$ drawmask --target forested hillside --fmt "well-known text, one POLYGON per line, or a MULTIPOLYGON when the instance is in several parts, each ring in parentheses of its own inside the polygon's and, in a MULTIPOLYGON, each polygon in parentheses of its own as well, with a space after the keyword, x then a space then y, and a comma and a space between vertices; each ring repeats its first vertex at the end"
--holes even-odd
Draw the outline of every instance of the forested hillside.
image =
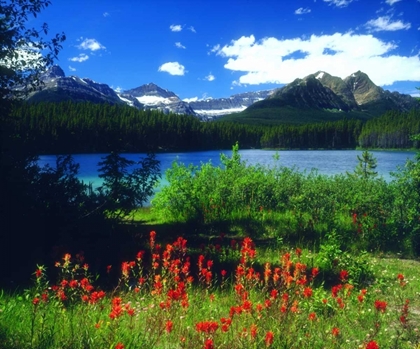
POLYGON ((128 106, 103 104, 64 102, 56 103, 21 104, 15 106, 13 113, 13 125, 17 133, 23 140, 32 144, 36 153, 62 153, 107 152, 113 150, 125 152, 135 152, 177 150, 229 149, 237 140, 242 148, 313 148, 333 149, 354 148, 359 146, 374 148, 411 148, 420 146, 410 141, 410 136, 420 132, 420 110, 414 110, 407 113, 389 112, 382 116, 365 122, 360 120, 350 119, 317 123, 269 125, 254 125, 226 122, 201 122, 196 117, 173 114, 166 115, 158 111, 140 111, 128 106))

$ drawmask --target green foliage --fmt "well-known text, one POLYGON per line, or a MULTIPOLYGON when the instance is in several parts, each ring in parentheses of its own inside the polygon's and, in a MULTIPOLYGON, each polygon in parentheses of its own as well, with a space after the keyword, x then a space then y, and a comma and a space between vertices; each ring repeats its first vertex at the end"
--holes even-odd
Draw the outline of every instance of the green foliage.
POLYGON ((374 280, 373 267, 370 261, 369 255, 364 251, 360 251, 353 253, 344 250, 345 248, 342 241, 340 241, 341 237, 334 231, 331 233, 327 233, 319 248, 319 252, 316 256, 315 260, 315 264, 319 266, 321 271, 324 275, 324 280, 329 283, 333 282, 334 277, 339 274, 340 270, 345 270, 349 273, 350 281, 353 285, 357 285, 361 287, 366 285, 374 280))
MULTIPOLYGON (((45 23, 41 28, 31 28, 26 25, 51 3, 46 0, 23 0, 5 1, 1 0, 0 6, 0 134, 0 245, 2 249, 0 255, 0 263, 4 268, 0 281, 10 280, 21 266, 20 274, 26 271, 28 261, 20 261, 18 255, 22 252, 29 260, 34 261, 34 256, 45 256, 44 246, 49 237, 55 237, 49 230, 49 222, 44 220, 54 210, 61 213, 68 209, 74 213, 71 200, 62 199, 68 203, 55 207, 56 199, 53 187, 60 190, 67 185, 58 180, 44 188, 45 180, 52 173, 41 173, 36 163, 35 148, 26 142, 16 130, 11 109, 15 99, 40 84, 37 78, 47 66, 51 66, 59 51, 65 37, 62 33, 50 39, 45 38, 48 32, 48 27, 45 23), (47 196, 51 198, 50 205, 44 212, 43 201, 47 196)), ((63 178, 65 172, 71 176, 71 165, 63 159, 61 163, 64 172, 56 175, 54 179, 63 178)), ((72 192, 69 197, 74 197, 72 192)))
MULTIPOLYGON (((414 160, 408 160, 403 168, 399 168, 398 172, 392 174, 395 178, 395 196, 396 210, 393 216, 392 223, 397 231, 400 241, 406 244, 409 249, 413 250, 416 254, 420 254, 420 168, 420 152, 418 152, 414 160)), ((416 135, 412 138, 418 140, 420 139, 420 135, 416 135)))
POLYGON ((112 152, 104 157, 102 162, 99 162, 99 177, 103 179, 103 184, 98 188, 99 194, 99 201, 103 200, 102 210, 106 211, 111 218, 125 217, 131 213, 135 208, 142 207, 153 193, 155 185, 160 176, 159 161, 156 159, 154 154, 150 154, 145 158, 138 162, 126 159, 116 152, 112 152), (139 165, 139 167, 133 169, 133 165, 139 165))
POLYGON ((377 166, 377 161, 373 154, 365 150, 363 152, 361 156, 357 155, 358 163, 358 164, 354 171, 354 175, 355 175, 363 179, 367 179, 376 177, 377 176, 377 172, 375 170, 377 166))
MULTIPOLYGON (((345 247, 347 251, 390 251, 407 255, 418 254, 419 238, 419 207, 420 197, 417 164, 408 160, 405 170, 398 174, 398 180, 389 182, 373 176, 372 168, 361 166, 361 175, 338 175, 332 176, 320 175, 317 171, 303 172, 280 166, 269 168, 261 166, 250 166, 241 160, 237 145, 234 145, 231 157, 221 156, 222 166, 214 166, 209 162, 198 167, 188 166, 175 162, 165 175, 169 184, 158 193, 152 202, 154 211, 167 221, 191 222, 198 232, 210 234, 227 231, 254 236, 263 236, 290 242, 301 241, 316 247, 324 243, 329 233, 335 231, 340 243, 340 248, 345 247)), ((369 156, 360 159, 372 161, 369 156)))
POLYGON ((29 142, 36 153, 48 153, 108 152, 118 149, 125 152, 140 152, 170 150, 228 149, 237 140, 243 148, 277 148, 298 149, 303 148, 320 149, 347 149, 362 146, 398 148, 417 147, 420 143, 409 140, 409 136, 419 127, 419 112, 388 114, 395 116, 375 119, 365 124, 361 120, 341 118, 332 121, 315 123, 308 119, 308 123, 300 125, 283 124, 273 125, 257 124, 253 125, 230 122, 200 122, 196 117, 174 114, 166 115, 158 111, 140 111, 130 106, 71 102, 39 103, 16 105, 13 113, 14 121, 12 125, 15 132, 22 141, 29 142))
POLYGON ((65 39, 65 34, 58 34, 49 41, 43 37, 48 34, 48 25, 44 23, 40 29, 36 28, 27 28, 26 24, 32 17, 36 17, 45 8, 50 5, 50 1, 46 0, 16 0, 14 1, 1 1, 0 36, 1 43, 0 48, 0 97, 3 101, 4 96, 18 95, 29 90, 15 89, 16 85, 34 88, 38 83, 37 78, 42 71, 47 67, 53 64, 61 48, 61 44, 65 39), (42 56, 38 53, 43 51, 47 54, 42 56))

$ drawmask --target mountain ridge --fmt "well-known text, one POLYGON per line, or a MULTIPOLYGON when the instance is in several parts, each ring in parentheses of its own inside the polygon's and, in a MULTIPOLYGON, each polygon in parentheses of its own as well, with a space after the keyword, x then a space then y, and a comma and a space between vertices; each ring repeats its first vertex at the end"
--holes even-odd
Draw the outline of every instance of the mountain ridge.
POLYGON ((192 115, 204 121, 228 117, 240 119, 242 115, 259 115, 257 119, 268 109, 273 116, 276 112, 281 116, 285 109, 300 111, 298 110, 325 112, 332 111, 342 113, 366 113, 371 116, 375 116, 387 110, 394 109, 406 111, 414 107, 417 103, 416 99, 408 95, 387 91, 375 85, 365 73, 358 71, 343 79, 331 75, 324 71, 318 71, 303 78, 298 78, 281 88, 236 94, 226 98, 210 98, 192 101, 183 101, 173 92, 160 87, 152 82, 138 87, 118 92, 105 84, 96 82, 88 78, 80 78, 76 76, 66 76, 63 70, 56 64, 41 75, 42 88, 30 94, 28 100, 32 102, 47 101, 55 102, 64 100, 87 101, 98 103, 127 104, 141 110, 146 109, 159 110, 167 114, 171 113, 192 115))

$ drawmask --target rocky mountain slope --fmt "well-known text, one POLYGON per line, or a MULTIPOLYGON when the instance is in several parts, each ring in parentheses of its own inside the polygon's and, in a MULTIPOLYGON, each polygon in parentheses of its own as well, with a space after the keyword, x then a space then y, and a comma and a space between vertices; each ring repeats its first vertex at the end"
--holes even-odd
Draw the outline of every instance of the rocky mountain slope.
POLYGON ((58 66, 54 66, 40 76, 43 83, 41 88, 28 96, 29 101, 61 101, 65 100, 84 101, 89 101, 97 103, 127 104, 142 110, 146 109, 159 110, 165 113, 172 113, 193 115, 203 120, 212 120, 230 114, 239 113, 234 118, 239 117, 243 114, 251 115, 256 114, 261 115, 270 111, 271 115, 278 113, 286 108, 290 110, 303 110, 307 113, 322 112, 349 112, 366 113, 370 116, 380 115, 387 110, 394 109, 402 111, 409 110, 417 105, 417 101, 413 97, 395 92, 386 91, 374 84, 365 73, 359 71, 344 79, 319 71, 302 79, 297 79, 280 89, 237 94, 227 98, 214 99, 210 98, 193 101, 183 101, 174 93, 151 83, 121 92, 117 92, 105 84, 98 83, 90 79, 73 76, 66 77, 62 69, 58 66))
POLYGON ((119 95, 121 100, 127 100, 132 101, 134 97, 143 107, 143 109, 156 109, 166 113, 172 112, 173 113, 199 116, 197 114, 189 104, 183 101, 174 93, 165 89, 163 89, 152 83, 150 83, 136 88, 125 91, 119 95))
POLYGON ((146 109, 159 110, 165 113, 173 113, 191 115, 195 116, 203 120, 209 120, 218 116, 242 111, 255 102, 265 98, 273 91, 252 92, 236 95, 229 98, 211 99, 212 98, 193 102, 186 102, 181 100, 175 93, 162 88, 152 83, 147 84, 128 90, 121 92, 117 92, 105 84, 100 84, 86 78, 80 78, 76 76, 66 77, 64 71, 58 66, 54 66, 41 75, 41 80, 43 84, 40 89, 32 93, 28 96, 28 100, 32 102, 45 101, 57 102, 66 100, 81 101, 90 101, 96 103, 100 103, 105 102, 115 104, 120 104, 124 103, 142 110, 146 109))
POLYGON ((266 91, 250 92, 239 94, 234 95, 228 98, 221 98, 217 99, 209 98, 188 103, 194 109, 197 114, 210 119, 216 118, 224 115, 242 111, 251 105, 258 101, 263 100, 272 94, 275 90, 264 90, 266 91))
POLYGON ((297 79, 284 87, 277 90, 269 98, 274 99, 278 99, 286 105, 301 108, 305 108, 328 109, 342 111, 360 111, 371 110, 375 107, 382 110, 383 108, 407 111, 416 106, 418 102, 413 97, 395 92, 386 91, 380 87, 376 86, 370 79, 367 74, 360 71, 352 74, 344 79, 332 76, 325 72, 320 71, 313 74, 309 75, 302 79, 297 79))

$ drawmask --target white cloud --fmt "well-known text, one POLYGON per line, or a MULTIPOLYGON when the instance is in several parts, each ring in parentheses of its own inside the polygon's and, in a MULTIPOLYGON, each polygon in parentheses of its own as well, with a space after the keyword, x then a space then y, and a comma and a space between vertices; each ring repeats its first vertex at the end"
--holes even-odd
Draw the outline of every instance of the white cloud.
POLYGON ((79 49, 95 51, 102 49, 105 49, 105 46, 104 46, 97 41, 98 40, 94 39, 84 38, 86 39, 80 38, 80 40, 84 40, 77 46, 79 49))
POLYGON ((296 9, 294 13, 298 15, 307 14, 311 12, 311 9, 307 8, 300 7, 302 8, 298 8, 297 11, 296 9))
POLYGON ((185 67, 177 62, 169 62, 162 64, 158 69, 159 72, 166 72, 170 74, 170 75, 174 75, 183 76, 186 72, 185 67))
POLYGON ((214 75, 212 73, 208 73, 210 74, 206 76, 205 79, 205 80, 210 81, 214 81, 216 79, 214 75))
POLYGON ((181 42, 176 42, 175 45, 177 48, 185 49, 187 48, 180 43, 181 42))
POLYGON ((391 17, 389 16, 383 16, 376 19, 369 20, 365 25, 366 27, 375 32, 380 31, 394 31, 401 30, 405 29, 406 30, 410 28, 412 24, 408 23, 405 23, 400 20, 395 21, 391 21, 391 17))
POLYGON ((217 53, 220 49, 221 48, 220 44, 216 44, 218 45, 213 46, 208 53, 209 54, 213 53, 217 53))
POLYGON ((402 1, 400 0, 386 0, 385 2, 389 5, 391 6, 396 3, 402 1))
POLYGON ((291 82, 297 77, 302 78, 319 70, 325 71, 333 75, 343 78, 359 70, 366 72, 375 84, 382 85, 388 85, 400 80, 420 81, 420 60, 418 55, 404 56, 390 53, 398 47, 394 43, 382 41, 372 35, 358 35, 350 33, 336 33, 332 35, 313 35, 307 38, 279 39, 270 37, 257 41, 253 35, 248 37, 244 36, 218 49, 217 55, 226 58, 225 68, 241 74, 235 84, 253 84, 272 83, 283 84, 291 82))
POLYGON ((334 5, 338 7, 345 7, 349 5, 353 0, 322 0, 325 2, 329 3, 329 5, 334 5))
POLYGON ((191 26, 188 28, 191 32, 196 33, 196 31, 194 27, 192 26, 191 26))
POLYGON ((179 32, 182 31, 182 26, 180 25, 173 25, 175 24, 172 25, 169 27, 171 31, 175 32, 179 32))
POLYGON ((76 68, 73 67, 69 65, 69 67, 68 67, 70 71, 74 72, 75 70, 76 72, 76 68))
POLYGON ((111 15, 107 12, 104 12, 103 15, 105 17, 107 17, 111 15))
POLYGON ((89 56, 85 54, 79 54, 79 56, 75 57, 69 58, 69 60, 74 62, 78 62, 80 63, 85 61, 89 59, 89 56))

